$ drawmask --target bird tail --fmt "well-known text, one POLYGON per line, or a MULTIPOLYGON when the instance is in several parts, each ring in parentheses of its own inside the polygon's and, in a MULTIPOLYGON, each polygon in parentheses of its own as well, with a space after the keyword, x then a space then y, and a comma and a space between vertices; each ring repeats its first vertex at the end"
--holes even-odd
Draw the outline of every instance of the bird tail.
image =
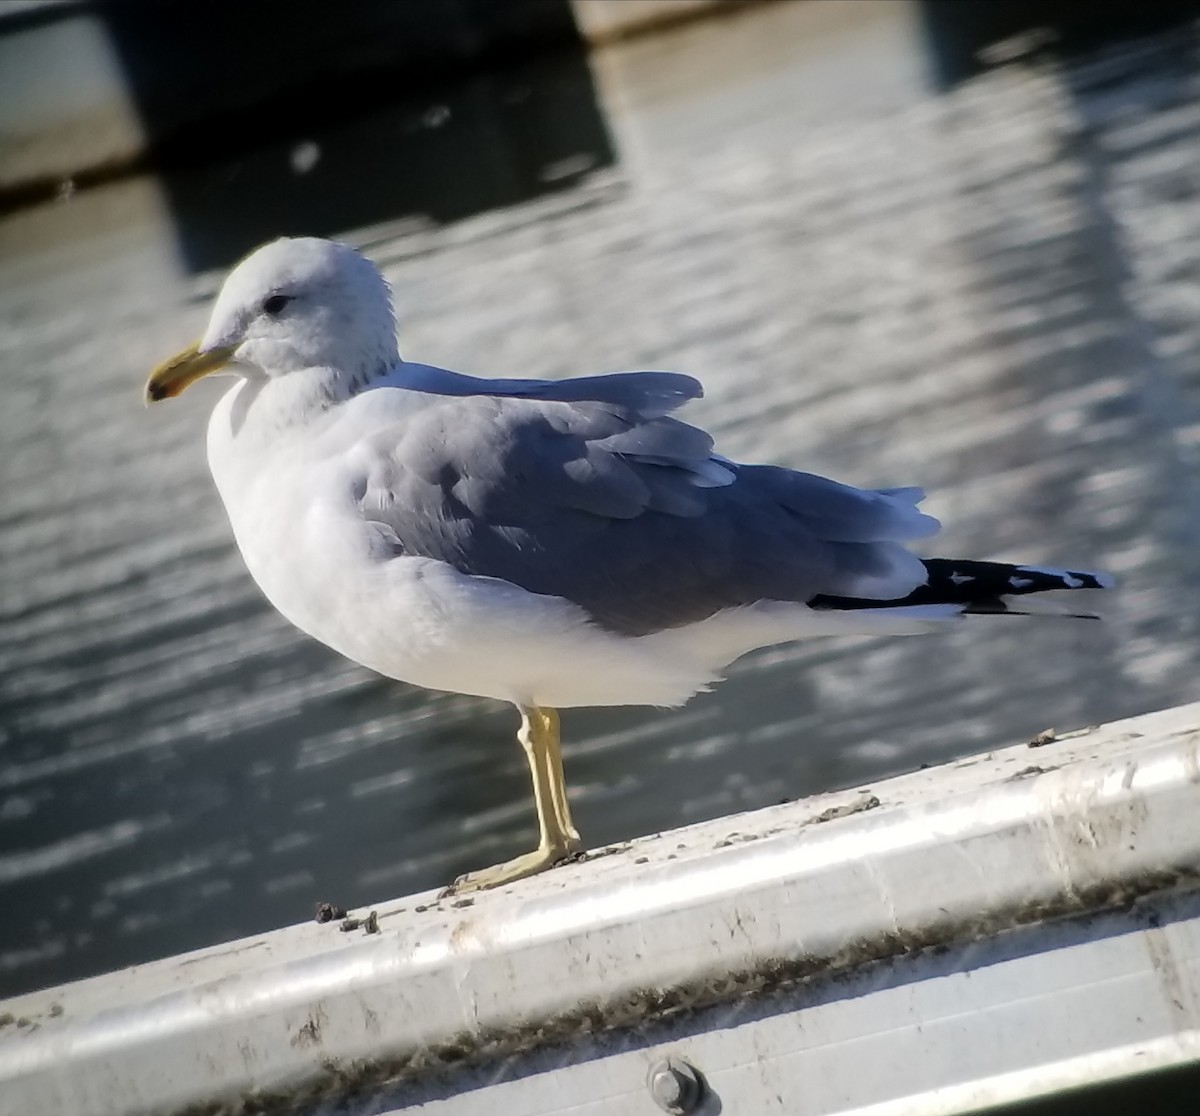
POLYGON ((1028 599, 1030 595, 1056 590, 1112 588, 1116 580, 1106 573, 980 561, 933 558, 922 560, 927 572, 927 581, 904 597, 891 600, 875 600, 821 595, 808 602, 811 608, 833 610, 905 610, 908 615, 1037 615, 1048 614, 1085 619, 1098 619, 1094 613, 1073 610, 1062 602, 1028 599))

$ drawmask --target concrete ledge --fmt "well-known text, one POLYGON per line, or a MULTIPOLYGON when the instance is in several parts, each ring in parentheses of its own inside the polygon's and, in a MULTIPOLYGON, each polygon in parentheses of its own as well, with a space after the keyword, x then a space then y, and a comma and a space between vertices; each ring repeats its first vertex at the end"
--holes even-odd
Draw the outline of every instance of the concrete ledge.
POLYGON ((59 184, 81 187, 140 171, 202 165, 297 141, 296 127, 310 133, 337 123, 366 118, 425 87, 442 103, 447 89, 486 70, 542 54, 583 51, 569 5, 530 0, 440 2, 436 0, 364 0, 341 6, 310 0, 289 6, 290 18, 283 19, 271 5, 212 4, 205 0, 172 0, 165 4, 72 0, 15 6, 0 2, 0 210, 52 197, 59 184))
MULTIPOLYGON (((882 961, 892 964, 904 985, 930 981, 935 957, 942 978, 966 972, 953 950, 999 940, 1019 926, 1040 937, 1018 952, 1031 958, 1061 946, 1062 920, 1108 919, 1107 929, 1072 934, 1070 948, 1109 949, 1122 934, 1146 931, 1133 913, 1147 904, 1176 902, 1200 885, 1200 708, 1200 703, 1126 721, 1035 747, 1026 744, 855 790, 744 814, 598 851, 586 861, 477 897, 439 902, 433 893, 378 905, 378 933, 310 923, 0 1003, 0 1113, 329 1111, 351 1094, 383 1090, 398 1104, 471 1090, 482 1111, 555 1111, 556 1107, 500 1107, 486 1097, 512 1058, 553 1050, 563 1084, 576 1065, 594 1072, 600 1056, 731 1025, 729 1012, 802 987, 828 1005, 851 994, 836 983, 882 961), (721 1008, 721 1024, 704 1015, 721 1008)), ((1178 1007, 1163 1034, 1136 1033, 1148 1043, 1141 1065, 1174 1065, 1200 1056, 1200 916, 1186 916, 1185 956, 1172 959, 1178 1007)), ((953 1064, 969 1064, 969 1028, 958 1027, 953 1064)), ((628 1081, 596 1112, 627 1112, 628 1081)), ((1035 1064, 1058 1039, 1049 1033, 1025 1044, 1035 1064)), ((1119 1026, 1104 1041, 1107 1053, 1130 1044, 1119 1026)), ((1110 974, 1104 968, 1080 982, 1094 989, 1110 974)), ((1019 1056, 1000 1076, 1030 1071, 1019 1056)))
POLYGON ((708 17, 733 15, 773 0, 570 0, 583 39, 593 46, 598 47, 644 34, 656 32, 708 17))
POLYGON ((741 13, 769 0, 571 0, 570 6, 530 0, 452 5, 361 0, 351 12, 309 5, 324 14, 314 27, 308 18, 280 23, 267 11, 224 10, 200 0, 172 0, 169 12, 152 5, 115 6, 96 0, 8 0, 0 6, 0 211, 165 164, 193 163, 225 157, 247 140, 260 149, 290 138, 290 131, 272 132, 269 123, 277 118, 321 122, 322 117, 368 113, 420 84, 441 90, 447 81, 494 63, 541 52, 571 51, 581 40, 594 47, 703 18, 741 13), (196 36, 219 46, 224 77, 213 84, 207 54, 195 50, 196 36), (257 63, 264 52, 272 55, 273 69, 264 76, 257 63))

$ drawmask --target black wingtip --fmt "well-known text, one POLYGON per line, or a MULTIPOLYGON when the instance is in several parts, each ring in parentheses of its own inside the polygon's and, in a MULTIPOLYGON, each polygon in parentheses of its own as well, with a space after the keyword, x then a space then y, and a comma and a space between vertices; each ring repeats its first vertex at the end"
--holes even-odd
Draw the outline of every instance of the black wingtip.
MULTIPOLYGON (((1116 585, 1115 578, 1106 573, 984 561, 932 558, 923 560, 927 573, 927 581, 906 597, 887 601, 821 596, 807 603, 813 608, 861 609, 943 604, 960 605, 965 614, 1027 615, 1044 611, 1030 602, 1024 610, 1012 600, 1046 592, 1080 589, 1110 589, 1116 585)), ((1063 609, 1045 609, 1060 615, 1091 619, 1097 619, 1092 613, 1073 613, 1063 609)))

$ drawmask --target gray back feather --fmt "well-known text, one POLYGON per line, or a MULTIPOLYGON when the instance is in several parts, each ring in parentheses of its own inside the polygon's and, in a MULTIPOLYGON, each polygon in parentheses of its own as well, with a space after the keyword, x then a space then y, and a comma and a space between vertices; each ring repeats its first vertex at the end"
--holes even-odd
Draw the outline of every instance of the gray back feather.
MULTIPOLYGON (((937 522, 914 511, 918 490, 860 491, 819 477, 767 466, 736 466, 713 456, 710 435, 668 415, 701 390, 695 380, 668 373, 633 373, 556 381, 477 381, 465 376, 448 392, 447 373, 440 373, 434 392, 444 397, 374 436, 360 483, 362 513, 393 531, 398 553, 439 559, 464 572, 505 579, 532 592, 567 597, 612 631, 635 635, 698 621, 721 609, 765 600, 806 601, 817 595, 902 595, 919 583, 921 566, 894 541, 932 533, 937 522)), ((410 380, 406 389, 427 390, 410 380)))

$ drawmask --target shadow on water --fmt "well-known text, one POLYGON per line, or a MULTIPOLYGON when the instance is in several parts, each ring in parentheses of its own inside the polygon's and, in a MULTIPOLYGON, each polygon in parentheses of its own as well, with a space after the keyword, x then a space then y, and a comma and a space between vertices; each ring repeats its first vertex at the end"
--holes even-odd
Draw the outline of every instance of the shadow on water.
POLYGON ((1002 61, 1044 52, 1066 60, 1118 40, 1155 33, 1190 21, 1200 13, 1199 0, 1159 0, 1140 4, 1122 0, 992 0, 980 4, 955 0, 920 0, 920 16, 928 47, 932 75, 938 87, 946 91, 1002 61))
MULTIPOLYGON (((1200 121, 1190 89, 1197 71, 1200 26, 1185 26, 1179 34, 1136 40, 1133 36, 1193 22, 1200 13, 1198 0, 1173 0, 1151 5, 1008 2, 991 5, 955 5, 952 0, 923 0, 930 51, 947 85, 985 69, 989 47, 1010 36, 1046 31, 1032 42, 1033 68, 1048 85, 1030 96, 1025 108, 1044 113, 1044 149, 1028 148, 1002 167, 964 158, 955 169, 961 188, 976 200, 976 218, 959 243, 976 265, 979 295, 993 311, 993 322, 977 340, 1007 358, 1008 372, 988 386, 1000 398, 1061 388, 1077 396, 1073 421, 1090 431, 1086 450, 1054 454, 1050 472, 1028 513, 1052 518, 1064 508, 1084 508, 1095 489, 1097 465, 1138 478, 1159 544, 1152 562, 1167 576, 1200 577, 1200 451, 1176 431, 1200 421, 1200 363, 1181 352, 1168 300, 1152 295, 1153 284, 1194 267, 1194 256, 1181 264, 1165 213, 1193 211, 1199 199, 1189 156, 1175 156, 1200 145, 1200 121), (1154 222, 1142 213, 1152 204, 1160 210, 1154 222), (1051 205, 1058 209, 1058 220, 1046 220, 1051 205)), ((1001 467, 1014 469, 1046 453, 1033 441, 1008 440, 992 450, 1001 467)), ((1200 635, 1195 616, 1163 615, 1157 633, 1167 639, 1200 635)), ((1120 527, 1113 521, 1090 525, 1100 546, 1115 546, 1120 527)), ((947 117, 950 130, 980 127, 978 114, 947 117)))
POLYGON ((440 225, 566 188, 615 160, 587 61, 567 0, 413 0, 330 4, 320 0, 300 0, 284 9, 274 5, 215 5, 203 0, 138 0, 99 8, 125 73, 174 217, 183 257, 192 272, 228 266, 262 241, 285 234, 331 235, 406 219, 440 225))

